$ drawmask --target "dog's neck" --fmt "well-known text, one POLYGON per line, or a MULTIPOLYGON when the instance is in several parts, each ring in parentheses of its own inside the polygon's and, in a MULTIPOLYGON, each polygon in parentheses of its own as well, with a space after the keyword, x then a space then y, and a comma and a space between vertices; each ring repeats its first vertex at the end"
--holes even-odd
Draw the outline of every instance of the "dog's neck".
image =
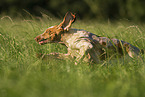
POLYGON ((77 29, 71 29, 68 31, 66 31, 61 34, 61 38, 60 41, 62 42, 66 42, 69 38, 73 37, 72 34, 77 32, 77 29))
POLYGON ((59 43, 64 44, 68 47, 68 40, 72 38, 73 38, 73 34, 76 33, 77 33, 78 29, 74 29, 72 28, 70 29, 69 30, 69 31, 64 32, 61 34, 61 38, 59 43))

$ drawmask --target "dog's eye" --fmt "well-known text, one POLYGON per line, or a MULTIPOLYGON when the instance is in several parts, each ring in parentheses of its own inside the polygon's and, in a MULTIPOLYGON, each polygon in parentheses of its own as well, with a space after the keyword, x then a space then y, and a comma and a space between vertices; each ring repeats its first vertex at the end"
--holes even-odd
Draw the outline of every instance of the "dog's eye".
POLYGON ((51 31, 50 30, 46 30, 45 33, 50 33, 51 31))

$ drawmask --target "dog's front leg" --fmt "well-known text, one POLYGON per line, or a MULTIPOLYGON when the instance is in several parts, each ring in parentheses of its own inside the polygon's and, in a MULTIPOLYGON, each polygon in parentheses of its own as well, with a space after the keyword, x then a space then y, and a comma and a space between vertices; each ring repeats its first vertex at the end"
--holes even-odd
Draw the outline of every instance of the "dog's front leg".
POLYGON ((45 60, 58 59, 63 60, 70 59, 71 58, 69 54, 57 53, 43 54, 42 55, 41 53, 36 55, 37 57, 38 58, 42 58, 40 59, 45 60))
POLYGON ((84 58, 88 55, 89 55, 90 50, 93 49, 93 45, 88 41, 84 40, 80 40, 80 41, 75 43, 74 46, 75 48, 73 49, 78 49, 78 52, 75 52, 76 54, 75 58, 76 56, 76 63, 78 63, 82 60, 88 62, 90 61, 90 58, 84 58))

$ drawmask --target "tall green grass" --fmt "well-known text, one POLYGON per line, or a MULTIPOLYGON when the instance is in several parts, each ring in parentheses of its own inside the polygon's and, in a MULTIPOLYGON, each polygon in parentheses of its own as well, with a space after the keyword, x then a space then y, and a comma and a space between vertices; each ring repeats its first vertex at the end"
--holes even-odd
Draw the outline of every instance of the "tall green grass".
MULTIPOLYGON (((73 61, 69 60, 52 60, 43 61, 36 58, 36 53, 41 53, 60 52, 65 53, 67 52, 66 48, 61 45, 57 44, 49 44, 41 46, 35 42, 34 38, 38 35, 42 33, 47 27, 55 25, 61 21, 47 16, 43 16, 42 18, 36 18, 32 16, 30 19, 20 18, 12 19, 8 16, 0 18, 0 97, 145 97, 145 72, 144 55, 143 60, 139 59, 133 59, 129 58, 116 61, 105 61, 99 64, 96 64, 92 67, 85 63, 81 63, 76 66, 73 61)), ((144 43, 145 41, 145 28, 144 24, 140 25, 136 25, 129 22, 119 21, 115 23, 106 22, 104 23, 99 23, 96 21, 91 21, 87 22, 78 20, 73 24, 73 28, 84 29, 98 35, 112 38, 116 38, 127 41, 137 47, 145 49, 144 43)))

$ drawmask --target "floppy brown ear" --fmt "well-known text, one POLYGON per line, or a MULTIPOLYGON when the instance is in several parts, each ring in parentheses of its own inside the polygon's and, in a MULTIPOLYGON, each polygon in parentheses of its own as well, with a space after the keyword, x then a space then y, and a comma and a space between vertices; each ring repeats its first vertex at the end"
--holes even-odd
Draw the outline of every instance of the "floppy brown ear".
POLYGON ((58 26, 59 27, 63 28, 64 31, 69 31, 70 28, 72 23, 74 22, 76 18, 75 14, 70 13, 72 12, 67 12, 63 20, 58 26))

